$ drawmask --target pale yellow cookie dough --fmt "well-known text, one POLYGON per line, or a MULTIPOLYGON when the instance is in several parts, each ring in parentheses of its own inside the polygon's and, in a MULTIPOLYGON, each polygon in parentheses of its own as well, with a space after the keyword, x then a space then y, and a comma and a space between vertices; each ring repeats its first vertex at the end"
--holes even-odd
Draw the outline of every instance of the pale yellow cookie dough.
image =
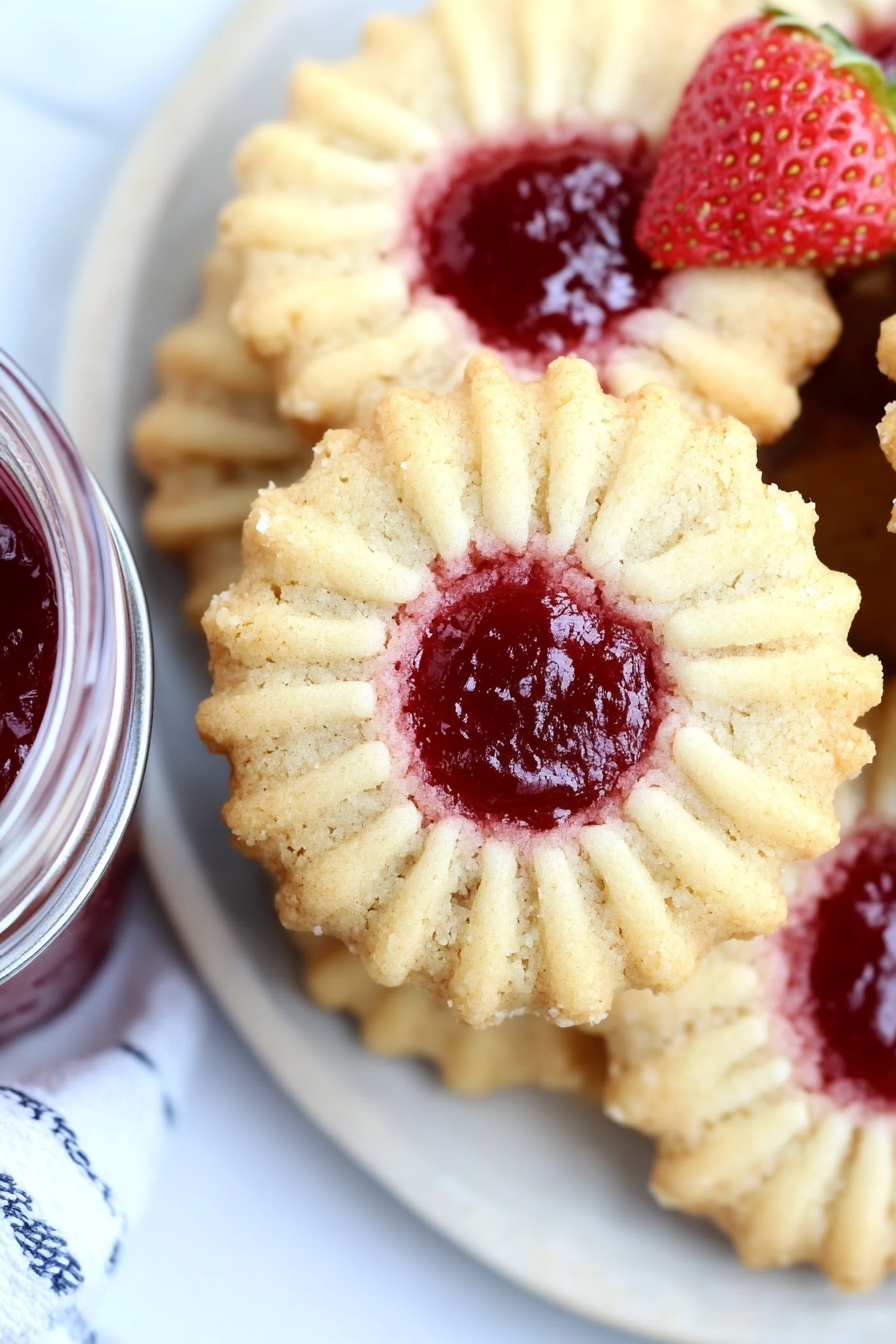
POLYGON ((798 497, 761 484, 752 436, 736 421, 694 421, 666 388, 648 387, 624 402, 602 393, 590 363, 561 358, 536 382, 516 383, 491 356, 477 355, 453 394, 396 391, 385 398, 370 431, 330 431, 306 477, 289 489, 262 491, 244 528, 244 575, 206 614, 215 691, 199 710, 198 727, 211 748, 229 755, 233 792, 224 814, 239 846, 262 861, 276 877, 279 917, 292 930, 320 929, 354 947, 379 983, 427 985, 467 1023, 487 1026, 522 1008, 572 1023, 598 1022, 624 987, 677 988, 709 949, 725 939, 770 931, 785 918, 777 876, 785 863, 836 843, 833 790, 867 762, 871 744, 854 723, 880 696, 880 665, 850 652, 845 637, 858 602, 855 582, 821 567, 812 550, 813 510, 798 497), (432 567, 461 563, 473 549, 567 557, 653 639, 672 688, 652 754, 592 825, 501 835, 423 800, 406 729, 388 701, 389 647, 408 604, 436 590, 432 567))
MULTIPOLYGON (((882 325, 878 353, 878 361, 881 371, 891 380, 896 381, 896 314, 886 320, 882 325)), ((881 446, 889 464, 896 470, 896 404, 889 404, 879 427, 879 435, 881 446)), ((896 504, 895 502, 888 527, 891 532, 896 532, 896 504)))
MULTIPOLYGON (((658 1147, 651 1187, 661 1204, 712 1219, 731 1237, 741 1258, 751 1267, 766 1268, 806 1262, 819 1264, 840 1288, 870 1289, 896 1268, 896 1113, 868 1111, 858 1104, 844 1105, 801 1081, 788 1034, 782 1031, 771 1004, 768 951, 774 939, 726 945, 712 953, 685 988, 667 996, 635 991, 620 996, 605 1026, 610 1058, 605 1107, 613 1118, 657 1137, 658 1147)), ((857 782, 845 786, 838 799, 846 832, 857 819, 879 818, 892 825, 896 818, 896 692, 892 687, 870 722, 879 753, 857 782)), ((811 881, 812 865, 800 864, 788 874, 788 887, 795 899, 811 881)))
POLYGON ((144 530, 154 546, 185 558, 192 578, 184 606, 188 618, 198 623, 213 594, 228 586, 239 573, 239 537, 244 520, 259 489, 273 483, 286 484, 301 475, 311 459, 308 433, 278 419, 271 373, 247 352, 228 324, 228 311, 238 288, 239 268, 234 256, 219 250, 208 258, 203 270, 203 294, 197 314, 164 336, 157 349, 157 374, 162 394, 140 415, 133 427, 133 446, 138 463, 154 487, 143 512, 144 530))
POLYGON ((819 517, 814 546, 823 564, 851 575, 859 585, 863 600, 850 633, 850 643, 857 651, 877 654, 887 667, 896 666, 896 622, 893 603, 896 590, 896 539, 886 530, 896 481, 880 450, 874 410, 859 410, 834 404, 824 395, 824 370, 804 391, 804 410, 797 424, 781 442, 762 456, 763 477, 787 491, 796 491, 813 503, 819 517))
POLYGON ((605 1069, 605 1051, 600 1036, 574 1029, 565 1030, 534 1016, 515 1016, 488 1030, 478 1031, 458 1021, 443 1004, 421 990, 408 985, 392 989, 376 984, 359 961, 339 940, 298 933, 294 936, 306 963, 304 981, 307 992, 318 1005, 329 1010, 345 1010, 358 1020, 364 1045, 377 1054, 420 1057, 434 1063, 448 1088, 472 1095, 510 1087, 529 1086, 599 1098, 605 1069))
MULTIPOLYGON (((259 127, 242 145, 236 162, 242 195, 222 213, 221 238, 245 263, 244 280, 232 315, 237 331, 274 370, 283 415, 333 425, 369 424, 378 395, 394 385, 422 385, 441 393, 456 384, 467 358, 480 341, 476 329, 451 299, 435 298, 414 282, 416 255, 410 222, 415 191, 472 146, 567 133, 661 139, 688 78, 711 41, 727 25, 756 11, 754 0, 441 0, 415 19, 381 14, 366 23, 360 55, 337 65, 305 60, 293 78, 289 119, 259 127)), ((599 358, 605 388, 622 396, 650 381, 665 384, 694 411, 711 416, 735 414, 762 443, 777 438, 799 414, 798 386, 836 341, 840 323, 819 277, 804 271, 690 270, 664 278, 652 303, 628 314, 599 358)), ((832 19, 849 32, 882 10, 882 0, 850 5, 831 0, 801 0, 790 8, 813 20, 832 19)))

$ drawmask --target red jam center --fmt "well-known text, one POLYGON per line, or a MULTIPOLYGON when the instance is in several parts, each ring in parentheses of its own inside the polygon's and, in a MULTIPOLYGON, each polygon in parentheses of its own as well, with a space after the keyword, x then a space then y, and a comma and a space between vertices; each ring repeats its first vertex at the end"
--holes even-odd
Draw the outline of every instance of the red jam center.
POLYGON ((472 152, 435 198, 422 201, 417 222, 424 281, 433 292, 453 300, 478 327, 481 340, 497 349, 545 357, 594 350, 611 320, 650 302, 659 278, 634 241, 634 222, 653 167, 645 144, 639 141, 628 147, 577 139, 564 143, 497 146, 472 152))
POLYGON ((32 747, 49 700, 57 651, 57 610, 55 582, 47 548, 33 514, 19 488, 9 476, 0 471, 0 800, 6 795, 32 747))
POLYGON ((891 78, 896 72, 896 25, 889 24, 878 27, 870 27, 861 34, 856 45, 879 62, 885 74, 891 78))
POLYGON ((853 837, 842 846, 842 857, 835 852, 822 895, 811 918, 811 953, 808 981, 811 1012, 822 1039, 821 1071, 826 1085, 846 1080, 855 1085, 866 1099, 896 1103, 896 827, 876 827, 853 837))
POLYGON ((649 635, 613 612, 586 575, 535 561, 506 559, 483 562, 479 568, 448 585, 435 614, 423 624, 419 644, 408 668, 404 708, 409 717, 424 778, 463 815, 480 823, 522 825, 541 832, 558 826, 607 798, 650 747, 658 722, 658 686, 649 635))

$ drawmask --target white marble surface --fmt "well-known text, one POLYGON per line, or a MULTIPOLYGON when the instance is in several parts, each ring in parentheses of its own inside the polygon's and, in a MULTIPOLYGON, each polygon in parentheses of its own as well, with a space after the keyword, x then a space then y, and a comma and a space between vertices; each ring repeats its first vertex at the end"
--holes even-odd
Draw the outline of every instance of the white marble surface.
MULTIPOLYGON (((101 1344, 242 1344, 257 1340, 329 1344, 454 1344, 458 1337, 479 1344, 622 1344, 622 1337, 571 1317, 496 1278, 414 1219, 322 1137, 277 1090, 218 1014, 210 1007, 210 1029, 191 1095, 167 1157, 149 1214, 133 1236, 99 1323, 101 1344)), ((233 7, 233 0, 0 0, 0 179, 4 188, 0 213, 0 342, 53 397, 67 305, 77 265, 96 213, 134 134, 209 35, 233 7)))

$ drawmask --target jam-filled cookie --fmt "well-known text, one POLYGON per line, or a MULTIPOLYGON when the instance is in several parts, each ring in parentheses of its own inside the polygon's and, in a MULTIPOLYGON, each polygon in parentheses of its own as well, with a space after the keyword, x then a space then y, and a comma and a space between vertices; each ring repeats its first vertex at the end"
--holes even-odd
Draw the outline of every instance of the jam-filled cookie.
POLYGON ((187 617, 198 623, 213 594, 222 590, 239 574, 241 526, 259 489, 273 481, 284 484, 296 479, 307 467, 311 455, 308 435, 278 420, 271 373, 248 353, 230 328, 227 314, 238 288, 239 272, 235 257, 221 250, 210 255, 203 270, 203 297, 196 315, 164 336, 157 349, 157 372, 162 394, 139 416, 132 433, 137 461, 154 486, 142 518, 148 538, 161 549, 185 558, 192 578, 185 604, 187 617))
MULTIPOLYGON (((725 26, 755 10, 754 0, 441 0, 420 17, 379 16, 367 23, 361 55, 337 66, 305 61, 294 76, 290 119, 261 127, 241 146, 237 168, 243 194, 223 212, 222 240, 245 260, 245 278, 232 318, 250 347, 275 366, 281 411, 288 417, 335 425, 368 423, 379 394, 394 385, 454 386, 472 349, 491 348, 522 376, 536 376, 557 355, 574 354, 593 361, 606 388, 622 396, 650 381, 667 385, 696 413, 737 415, 762 442, 776 439, 799 413, 798 386, 838 337, 839 321, 819 277, 806 271, 656 270, 633 242, 635 220, 657 147, 687 80, 708 45, 725 26)), ((857 7, 806 0, 794 7, 814 19, 834 17, 855 31, 857 7)))
POLYGON ((784 929, 750 945, 730 944, 714 951, 683 990, 665 997, 636 991, 620 997, 606 1027, 611 1058, 607 1105, 612 1116, 658 1137, 659 1152, 652 1176, 652 1189, 663 1204, 712 1218, 731 1236, 744 1262, 757 1268, 817 1262, 839 1286, 852 1289, 870 1288, 896 1266, 896 694, 892 687, 870 725, 879 745, 876 761, 841 796, 845 835, 836 849, 822 858, 799 864, 786 876, 792 911, 784 929))
POLYGON ((359 961, 339 940, 299 933, 295 937, 305 960, 304 986, 312 999, 327 1010, 345 1010, 358 1020, 364 1045, 377 1054, 425 1058, 437 1067, 447 1088, 472 1095, 509 1087, 527 1086, 599 1097, 605 1070, 605 1047, 598 1035, 577 1030, 563 1030, 543 1019, 529 1015, 511 1017, 489 1029, 478 1031, 458 1021, 445 1006, 423 991, 409 985, 389 989, 375 983, 359 961))
POLYGON ((381 984, 425 983, 471 1025, 486 1025, 522 1008, 578 1024, 598 1021, 625 985, 671 988, 684 982, 710 946, 778 927, 785 913, 777 878, 783 863, 834 844, 833 791, 867 761, 871 744, 853 721, 880 698, 880 665, 851 652, 845 637, 859 598, 853 580, 823 568, 812 550, 813 511, 800 498, 761 484, 753 438, 738 421, 696 421, 664 387, 649 387, 623 401, 602 392, 590 362, 561 358, 538 381, 516 382, 493 356, 474 355, 460 387, 444 397, 407 389, 387 394, 369 431, 329 431, 307 476, 289 489, 261 492, 244 527, 244 576, 205 615, 216 693, 199 708, 198 727, 211 748, 230 756, 233 793, 224 813, 239 846, 265 863, 277 879, 279 914, 286 927, 340 936, 381 984))

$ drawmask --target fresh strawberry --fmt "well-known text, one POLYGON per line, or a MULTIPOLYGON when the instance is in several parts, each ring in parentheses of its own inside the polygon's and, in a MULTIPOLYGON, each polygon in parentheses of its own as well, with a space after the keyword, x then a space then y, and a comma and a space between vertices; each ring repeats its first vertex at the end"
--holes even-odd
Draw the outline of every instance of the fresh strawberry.
POLYGON ((896 248, 896 92, 877 63, 827 25, 815 30, 775 9, 730 28, 714 43, 688 86, 660 153, 657 170, 643 201, 636 228, 637 243, 658 265, 668 268, 729 265, 834 267, 874 260, 896 248))

